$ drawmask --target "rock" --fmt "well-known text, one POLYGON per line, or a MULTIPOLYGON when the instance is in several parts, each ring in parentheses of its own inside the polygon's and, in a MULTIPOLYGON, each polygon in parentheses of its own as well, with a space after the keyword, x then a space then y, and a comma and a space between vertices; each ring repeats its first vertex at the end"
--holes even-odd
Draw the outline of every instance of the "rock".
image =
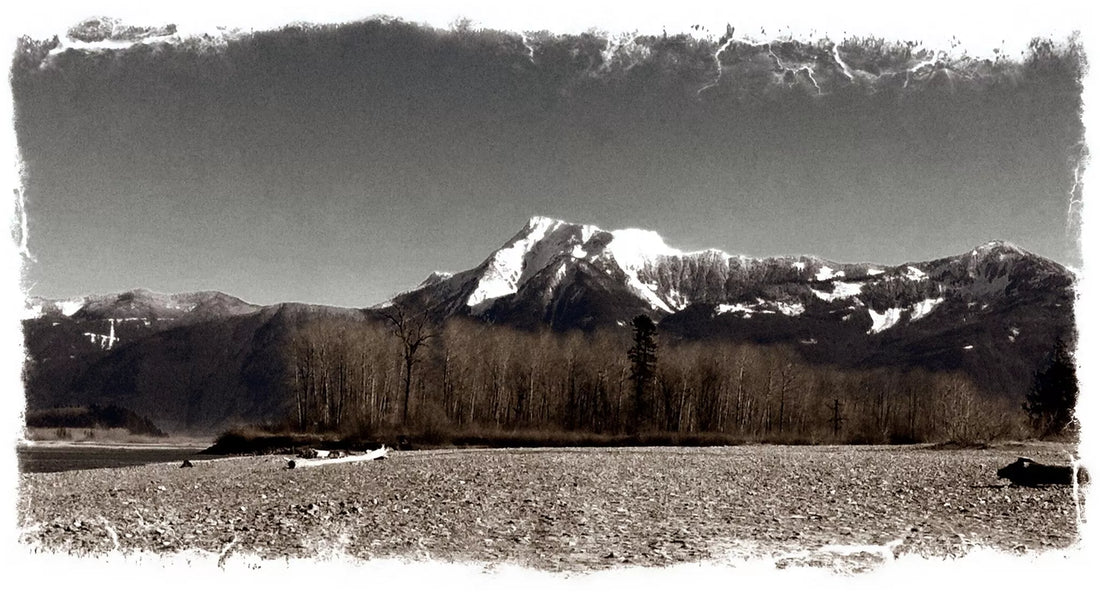
POLYGON ((181 465, 180 468, 189 468, 193 467, 193 465, 190 461, 185 459, 181 465))
POLYGON ((318 457, 318 451, 312 448, 306 447, 298 449, 297 453, 298 457, 305 459, 312 459, 318 457))
MULTIPOLYGON (((1074 481, 1074 469, 1069 466, 1048 465, 1039 463, 1029 458, 1020 457, 1014 462, 998 470, 996 475, 1000 478, 1006 478, 1016 485, 1032 487, 1042 485, 1071 485, 1074 481)), ((1077 470, 1077 482, 1087 482, 1088 478, 1087 473, 1082 467, 1077 470)))

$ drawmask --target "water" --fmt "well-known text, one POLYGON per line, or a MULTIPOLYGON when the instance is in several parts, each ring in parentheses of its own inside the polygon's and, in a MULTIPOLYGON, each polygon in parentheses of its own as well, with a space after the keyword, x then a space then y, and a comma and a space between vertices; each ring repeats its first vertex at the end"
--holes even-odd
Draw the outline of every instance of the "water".
POLYGON ((100 468, 112 468, 156 463, 175 462, 182 463, 184 459, 197 460, 217 458, 218 456, 203 455, 197 454, 205 447, 189 446, 160 446, 156 447, 142 446, 120 446, 18 445, 16 449, 20 472, 37 473, 100 468))

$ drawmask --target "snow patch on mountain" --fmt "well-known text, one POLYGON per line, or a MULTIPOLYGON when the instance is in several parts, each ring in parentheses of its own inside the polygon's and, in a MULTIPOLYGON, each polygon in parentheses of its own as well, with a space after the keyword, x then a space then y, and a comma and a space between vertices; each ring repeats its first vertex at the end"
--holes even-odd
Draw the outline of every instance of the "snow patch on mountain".
POLYGON ((866 272, 867 276, 876 276, 884 274, 884 270, 876 268, 868 268, 866 272))
POLYGON ((754 310, 748 306, 743 304, 720 304, 716 306, 715 311, 718 315, 734 313, 742 313, 744 318, 750 318, 754 310))
POLYGON ((651 307, 670 313, 674 310, 654 291, 655 285, 652 286, 641 282, 635 273, 628 272, 624 271, 626 275, 627 284, 634 294, 645 300, 651 307))
POLYGON ((715 307, 715 312, 719 315, 729 313, 742 313, 744 318, 750 318, 753 313, 764 314, 780 314, 792 317, 798 316, 805 312, 805 306, 798 302, 794 302, 774 301, 770 302, 757 297, 756 303, 750 304, 738 303, 740 304, 720 304, 715 307))
POLYGON ((819 299, 830 302, 859 296, 863 288, 863 283, 857 282, 834 281, 832 292, 826 292, 813 289, 811 290, 819 299))
POLYGON ((638 271, 648 263, 660 256, 682 256, 683 252, 666 245, 662 237, 657 232, 639 229, 622 229, 610 232, 613 238, 606 249, 624 271, 638 271))
POLYGON ((77 299, 75 300, 71 300, 58 302, 58 307, 63 315, 67 317, 71 316, 85 306, 85 299, 77 299))
POLYGON ((921 270, 909 264, 903 274, 904 277, 910 280, 916 281, 921 280, 928 276, 921 270))
POLYGON ((668 290, 665 300, 670 306, 677 310, 682 310, 691 302, 674 287, 668 290))
POLYGON ((559 286, 566 277, 567 273, 567 267, 565 261, 559 261, 554 268, 550 281, 548 284, 548 291, 551 292, 559 286))
MULTIPOLYGON (((803 304, 796 302, 775 302, 771 304, 777 313, 792 317, 801 315, 806 310, 803 304)), ((769 310, 762 310, 762 313, 771 313, 769 310)))
POLYGON ((881 313, 873 309, 867 309, 872 321, 872 327, 868 330, 868 334, 879 333, 898 324, 902 318, 902 314, 908 312, 910 322, 923 318, 933 311, 935 307, 944 301, 943 296, 924 300, 916 303, 907 308, 901 307, 889 308, 881 313))
POLYGON ((928 315, 935 307, 944 302, 944 297, 940 297, 932 298, 921 301, 913 305, 910 311, 910 321, 915 321, 928 315))
POLYGON ((822 266, 815 275, 815 280, 820 281, 825 281, 840 277, 844 277, 845 275, 844 271, 837 271, 828 266, 822 266))
POLYGON ((884 312, 880 313, 872 309, 867 309, 872 321, 872 325, 867 334, 873 334, 879 333, 895 325, 900 321, 903 308, 889 308, 884 312))

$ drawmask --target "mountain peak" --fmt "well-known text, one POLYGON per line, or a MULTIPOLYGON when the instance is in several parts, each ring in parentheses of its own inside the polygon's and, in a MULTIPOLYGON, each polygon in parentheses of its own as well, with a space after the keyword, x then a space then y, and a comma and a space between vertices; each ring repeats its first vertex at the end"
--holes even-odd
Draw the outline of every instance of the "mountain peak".
MULTIPOLYGON (((521 237, 541 237, 554 233, 560 229, 568 228, 578 232, 582 243, 586 243, 598 233, 608 233, 610 240, 607 248, 621 265, 629 265, 640 258, 649 258, 657 256, 682 256, 688 253, 668 245, 659 233, 652 230, 632 227, 608 231, 594 225, 581 224, 541 215, 535 215, 530 218, 524 227, 511 242, 521 237)), ((713 248, 690 253, 706 253, 729 257, 725 251, 713 248)))
POLYGON ((513 238, 512 243, 521 237, 534 237, 541 238, 559 232, 570 233, 574 231, 586 241, 594 234, 603 230, 593 225, 575 223, 551 217, 540 215, 536 215, 531 217, 521 231, 513 238))
POLYGON ((970 251, 959 256, 960 260, 974 263, 985 262, 997 262, 1025 260, 1046 260, 1007 241, 998 239, 989 241, 977 246, 970 251))
POLYGON ((638 269, 648 260, 658 256, 682 256, 683 252, 667 245, 661 235, 654 231, 639 229, 629 228, 610 232, 613 238, 606 248, 619 264, 626 269, 638 269))
POLYGON ((1001 253, 1009 253, 1024 254, 1027 252, 1012 243, 1005 240, 998 239, 994 239, 978 246, 973 250, 973 254, 1001 253))
POLYGON ((594 226, 574 224, 543 216, 536 216, 531 218, 522 230, 485 260, 479 268, 477 285, 466 301, 466 305, 480 312, 502 296, 514 294, 522 283, 539 272, 558 256, 568 253, 579 258, 588 255, 582 248, 600 230, 594 226))
POLYGON ((435 284, 449 279, 454 276, 455 273, 443 271, 433 271, 427 278, 418 285, 418 288, 435 284))
POLYGON ((655 279, 651 278, 662 261, 692 256, 700 256, 712 259, 727 259, 728 255, 718 250, 709 250, 690 254, 669 246, 656 231, 634 228, 606 231, 595 226, 572 223, 545 216, 533 216, 523 229, 504 245, 490 255, 474 273, 477 283, 463 301, 476 314, 481 314, 500 298, 516 294, 527 281, 537 276, 547 279, 543 290, 552 290, 579 262, 612 277, 620 276, 626 280, 630 292, 657 310, 670 312, 685 304, 680 297, 655 293, 655 279), (648 277, 644 281, 638 274, 648 277))
POLYGON ((531 229, 543 227, 542 228, 558 225, 571 224, 565 221, 551 217, 540 215, 533 215, 526 224, 526 228, 531 229))

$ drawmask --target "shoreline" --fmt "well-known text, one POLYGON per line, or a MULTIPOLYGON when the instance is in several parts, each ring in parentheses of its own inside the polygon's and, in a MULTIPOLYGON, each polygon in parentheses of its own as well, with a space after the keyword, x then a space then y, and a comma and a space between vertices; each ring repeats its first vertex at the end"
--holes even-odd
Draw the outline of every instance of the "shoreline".
MULTIPOLYGON (((780 448, 834 450, 839 449, 904 451, 909 450, 983 450, 1006 451, 1021 450, 1040 451, 1044 453, 1070 453, 1076 450, 1078 444, 1055 441, 1022 441, 1010 440, 960 446, 940 443, 884 444, 841 444, 825 443, 819 444, 746 442, 733 444, 703 445, 654 444, 604 445, 496 445, 436 444, 399 451, 406 453, 420 452, 427 453, 474 451, 552 452, 617 451, 638 451, 670 449, 684 449, 717 450, 727 448, 775 447, 780 448)), ((19 438, 16 444, 17 448, 37 449, 64 448, 97 449, 195 449, 202 453, 216 445, 216 437, 208 441, 150 442, 93 440, 72 441, 68 440, 34 440, 19 438)), ((219 457, 257 457, 278 454, 260 449, 212 453, 208 454, 219 457)))
POLYGON ((209 447, 213 441, 175 442, 122 442, 90 440, 86 441, 50 440, 39 440, 19 439, 16 444, 16 448, 81 448, 94 449, 98 448, 107 449, 204 449, 209 447))

